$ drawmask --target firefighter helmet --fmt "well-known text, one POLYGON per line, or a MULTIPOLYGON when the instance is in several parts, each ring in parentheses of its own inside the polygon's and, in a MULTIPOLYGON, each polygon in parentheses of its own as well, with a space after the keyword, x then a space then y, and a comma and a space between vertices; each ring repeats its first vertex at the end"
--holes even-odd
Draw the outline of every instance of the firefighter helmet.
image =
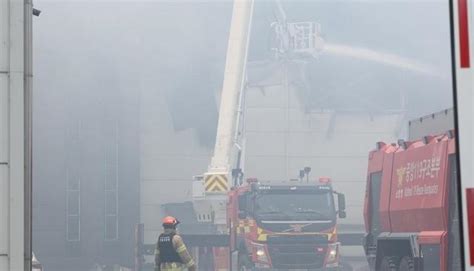
POLYGON ((164 227, 166 225, 169 226, 175 226, 180 223, 179 222, 175 217, 169 216, 165 216, 167 217, 164 217, 162 221, 164 227))

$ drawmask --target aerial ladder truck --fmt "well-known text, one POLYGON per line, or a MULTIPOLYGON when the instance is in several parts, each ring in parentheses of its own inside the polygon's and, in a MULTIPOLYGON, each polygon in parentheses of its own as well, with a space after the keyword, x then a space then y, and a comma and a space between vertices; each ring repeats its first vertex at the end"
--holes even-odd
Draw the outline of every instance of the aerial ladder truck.
MULTIPOLYGON (((230 236, 230 243, 228 248, 213 248, 213 265, 204 267, 216 270, 245 270, 255 268, 272 268, 337 269, 339 258, 339 243, 337 238, 336 225, 337 216, 345 218, 345 200, 344 195, 333 190, 329 178, 322 178, 320 183, 284 183, 280 185, 260 183, 257 179, 250 179, 244 185, 242 167, 244 112, 246 69, 254 1, 250 1, 234 1, 227 53, 214 153, 206 173, 196 177, 193 186, 193 204, 197 217, 203 222, 208 221, 216 226, 217 234, 230 236), (271 204, 291 199, 296 209, 285 211, 287 218, 281 221, 279 214, 267 215, 261 207, 267 203, 256 200, 260 197, 271 204), (289 258, 280 257, 279 252, 283 246, 288 252, 289 258), (298 202, 301 197, 306 197, 309 203, 304 206, 298 202), (337 195, 338 205, 334 204, 333 194, 337 195), (292 247, 284 246, 291 243, 292 247)), ((272 24, 277 43, 273 49, 276 57, 304 57, 315 58, 322 46, 319 24, 312 22, 287 23, 285 13, 280 2, 275 0, 275 6, 277 22, 272 24)), ((306 175, 311 170, 307 166, 306 175)))
MULTIPOLYGON (((246 69, 250 35, 254 5, 254 0, 235 0, 233 6, 233 10, 229 36, 223 85, 220 104, 215 147, 212 158, 206 173, 195 177, 193 188, 193 199, 196 211, 212 210, 213 223, 224 226, 226 222, 225 217, 227 197, 227 193, 231 187, 242 183, 243 171, 242 159, 244 148, 244 137, 243 133, 245 92, 246 84, 246 69)), ((280 2, 275 0, 276 21, 272 25, 277 43, 274 49, 276 57, 287 56, 301 56, 314 58, 322 48, 323 41, 321 37, 319 24, 312 22, 287 23, 285 12, 280 2)), ((209 217, 207 214, 200 217, 209 217)), ((220 228, 225 232, 225 227, 220 228)))

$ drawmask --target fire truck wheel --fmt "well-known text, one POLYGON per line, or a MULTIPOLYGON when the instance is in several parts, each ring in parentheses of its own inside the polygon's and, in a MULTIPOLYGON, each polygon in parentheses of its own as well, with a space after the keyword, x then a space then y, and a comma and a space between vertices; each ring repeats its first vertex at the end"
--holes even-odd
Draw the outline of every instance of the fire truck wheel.
POLYGON ((399 271, 413 271, 415 270, 413 258, 408 256, 403 256, 401 260, 399 266, 399 271))
POLYGON ((238 253, 238 270, 241 271, 253 270, 252 264, 247 253, 243 251, 242 251, 238 253))
POLYGON ((383 258, 380 265, 380 271, 397 271, 397 268, 395 259, 392 257, 391 257, 385 256, 387 257, 383 257, 383 258))

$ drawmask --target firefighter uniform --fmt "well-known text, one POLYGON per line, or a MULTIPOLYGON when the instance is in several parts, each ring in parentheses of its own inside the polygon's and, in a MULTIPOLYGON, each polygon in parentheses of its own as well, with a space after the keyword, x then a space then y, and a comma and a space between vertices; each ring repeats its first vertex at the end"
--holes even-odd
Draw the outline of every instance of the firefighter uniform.
POLYGON ((159 236, 155 251, 155 271, 181 271, 186 269, 191 271, 196 270, 195 263, 188 251, 181 237, 177 234, 175 229, 165 229, 163 234, 159 236))

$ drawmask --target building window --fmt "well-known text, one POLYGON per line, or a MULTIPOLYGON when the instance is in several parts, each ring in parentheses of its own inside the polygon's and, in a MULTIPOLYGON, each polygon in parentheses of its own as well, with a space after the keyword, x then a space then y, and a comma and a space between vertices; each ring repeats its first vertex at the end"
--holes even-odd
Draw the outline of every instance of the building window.
POLYGON ((104 196, 105 204, 105 240, 112 241, 118 239, 118 180, 118 130, 116 124, 113 140, 109 141, 106 148, 105 161, 105 192, 104 196))
POLYGON ((81 202, 80 193, 80 187, 81 183, 79 178, 69 177, 69 170, 66 175, 67 182, 66 205, 66 235, 67 241, 80 241, 80 228, 81 224, 80 217, 81 211, 80 200, 81 202))

